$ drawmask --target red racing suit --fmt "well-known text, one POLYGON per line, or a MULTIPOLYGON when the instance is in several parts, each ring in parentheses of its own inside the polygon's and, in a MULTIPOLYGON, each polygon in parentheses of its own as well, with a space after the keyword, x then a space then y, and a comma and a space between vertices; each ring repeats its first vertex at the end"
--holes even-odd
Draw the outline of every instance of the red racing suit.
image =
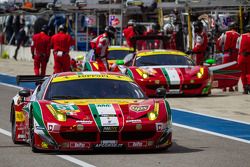
POLYGON ((128 47, 131 47, 132 49, 133 45, 133 44, 131 40, 132 37, 136 36, 136 34, 134 30, 134 27, 133 26, 129 26, 123 30, 123 36, 125 37, 128 47))
POLYGON ((110 44, 110 40, 107 35, 107 33, 104 33, 95 38, 90 42, 91 46, 95 51, 95 58, 99 66, 100 71, 109 71, 109 66, 107 60, 108 51, 108 47, 110 44))
POLYGON ((222 52, 222 48, 221 43, 222 36, 220 36, 216 41, 216 52, 218 53, 222 52))
POLYGON ((192 52, 195 54, 194 59, 197 65, 201 65, 203 63, 205 56, 205 52, 207 48, 208 42, 207 36, 205 32, 200 32, 202 33, 196 33, 194 44, 194 48, 193 48, 192 52))
POLYGON ((176 32, 171 33, 173 34, 169 34, 169 39, 166 43, 164 49, 169 49, 176 50, 176 32))
POLYGON ((223 33, 221 36, 221 40, 219 44, 220 46, 220 47, 224 49, 224 56, 223 63, 227 63, 233 61, 237 61, 238 53, 238 49, 236 47, 237 39, 239 38, 240 34, 234 30, 229 30, 231 31, 226 31, 224 35, 223 33))
POLYGON ((46 73, 47 62, 48 62, 50 55, 50 36, 43 32, 41 32, 34 35, 33 34, 31 48, 32 57, 34 60, 34 71, 35 75, 45 75, 46 73), (39 73, 39 71, 41 67, 41 71, 39 73))
POLYGON ((75 42, 70 35, 60 31, 60 32, 52 36, 51 43, 52 47, 54 50, 53 55, 54 53, 54 73, 64 72, 66 71, 70 71, 70 57, 69 55, 70 47, 74 45, 75 43, 75 42))
POLYGON ((241 78, 244 90, 248 84, 249 87, 250 85, 250 46, 250 33, 246 33, 244 34, 243 34, 239 37, 238 42, 239 49, 238 62, 239 65, 242 73, 241 74, 241 78))

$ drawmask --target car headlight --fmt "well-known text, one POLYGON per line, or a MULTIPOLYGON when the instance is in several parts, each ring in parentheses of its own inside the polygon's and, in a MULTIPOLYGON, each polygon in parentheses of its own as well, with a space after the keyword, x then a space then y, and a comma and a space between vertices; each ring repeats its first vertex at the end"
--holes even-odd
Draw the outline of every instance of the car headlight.
POLYGON ((147 78, 150 76, 146 73, 143 73, 142 76, 142 78, 146 79, 147 78))
POLYGON ((201 67, 199 72, 197 74, 197 78, 202 78, 202 77, 204 74, 204 69, 205 68, 201 67))
POLYGON ((54 109, 51 105, 47 105, 47 107, 51 113, 58 121, 65 122, 66 120, 66 113, 62 113, 54 109))
POLYGON ((155 103, 154 108, 155 109, 147 114, 148 115, 148 119, 152 121, 157 119, 159 110, 159 103, 155 103))
POLYGON ((136 69, 137 73, 144 79, 151 77, 149 76, 153 76, 158 72, 156 70, 149 68, 151 69, 136 69))
POLYGON ((148 119, 152 121, 157 119, 157 114, 154 112, 152 111, 148 113, 148 119))

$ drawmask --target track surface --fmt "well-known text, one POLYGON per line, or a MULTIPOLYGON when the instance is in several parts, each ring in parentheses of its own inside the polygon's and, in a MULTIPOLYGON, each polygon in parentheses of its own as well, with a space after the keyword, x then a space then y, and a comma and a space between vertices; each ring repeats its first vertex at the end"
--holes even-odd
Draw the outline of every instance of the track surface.
POLYGON ((96 152, 98 151, 87 153, 71 153, 67 155, 60 153, 41 153, 37 154, 33 153, 28 145, 14 145, 11 140, 10 134, 11 126, 9 120, 10 99, 17 93, 18 89, 1 85, 0 86, 0 148, 1 152, 0 161, 0 167, 12 167, 16 166, 23 167, 38 167, 51 166, 56 167, 81 166, 92 167, 90 166, 105 167, 117 167, 115 166, 124 167, 156 167, 160 166, 165 167, 188 167, 186 166, 199 167, 201 166, 206 167, 225 167, 223 166, 232 167, 238 166, 241 167, 249 167, 250 161, 250 144, 204 133, 174 126, 173 128, 174 134, 173 138, 174 144, 169 150, 161 152, 132 152, 110 151, 111 150, 96 152))

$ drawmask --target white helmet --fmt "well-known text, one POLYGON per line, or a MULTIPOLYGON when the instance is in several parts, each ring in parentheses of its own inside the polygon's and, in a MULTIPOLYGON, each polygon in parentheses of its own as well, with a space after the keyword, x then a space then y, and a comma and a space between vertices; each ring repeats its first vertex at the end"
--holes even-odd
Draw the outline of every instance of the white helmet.
POLYGON ((174 26, 172 24, 168 23, 164 25, 163 29, 165 33, 172 33, 174 30, 174 26))
POLYGON ((127 24, 127 25, 134 26, 135 26, 136 21, 134 19, 130 19, 127 24))

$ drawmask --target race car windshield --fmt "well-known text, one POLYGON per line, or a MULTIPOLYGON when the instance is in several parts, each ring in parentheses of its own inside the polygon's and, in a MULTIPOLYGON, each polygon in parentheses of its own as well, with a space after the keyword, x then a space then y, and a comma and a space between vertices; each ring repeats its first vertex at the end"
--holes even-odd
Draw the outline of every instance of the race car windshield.
POLYGON ((136 58, 135 66, 148 66, 165 65, 178 65, 189 66, 193 66, 194 64, 192 60, 184 56, 175 55, 161 54, 154 54, 156 55, 145 56, 141 56, 136 58))
POLYGON ((80 99, 78 98, 86 99, 84 98, 91 99, 105 99, 109 98, 116 99, 127 99, 125 98, 132 99, 145 99, 146 97, 139 87, 139 86, 132 82, 116 80, 106 79, 83 79, 81 80, 72 80, 68 81, 58 82, 51 83, 49 87, 45 96, 46 101, 47 100, 51 100, 74 99, 80 99))
POLYGON ((113 51, 109 51, 108 58, 108 60, 119 60, 124 59, 125 56, 130 53, 128 50, 111 50, 113 51))

